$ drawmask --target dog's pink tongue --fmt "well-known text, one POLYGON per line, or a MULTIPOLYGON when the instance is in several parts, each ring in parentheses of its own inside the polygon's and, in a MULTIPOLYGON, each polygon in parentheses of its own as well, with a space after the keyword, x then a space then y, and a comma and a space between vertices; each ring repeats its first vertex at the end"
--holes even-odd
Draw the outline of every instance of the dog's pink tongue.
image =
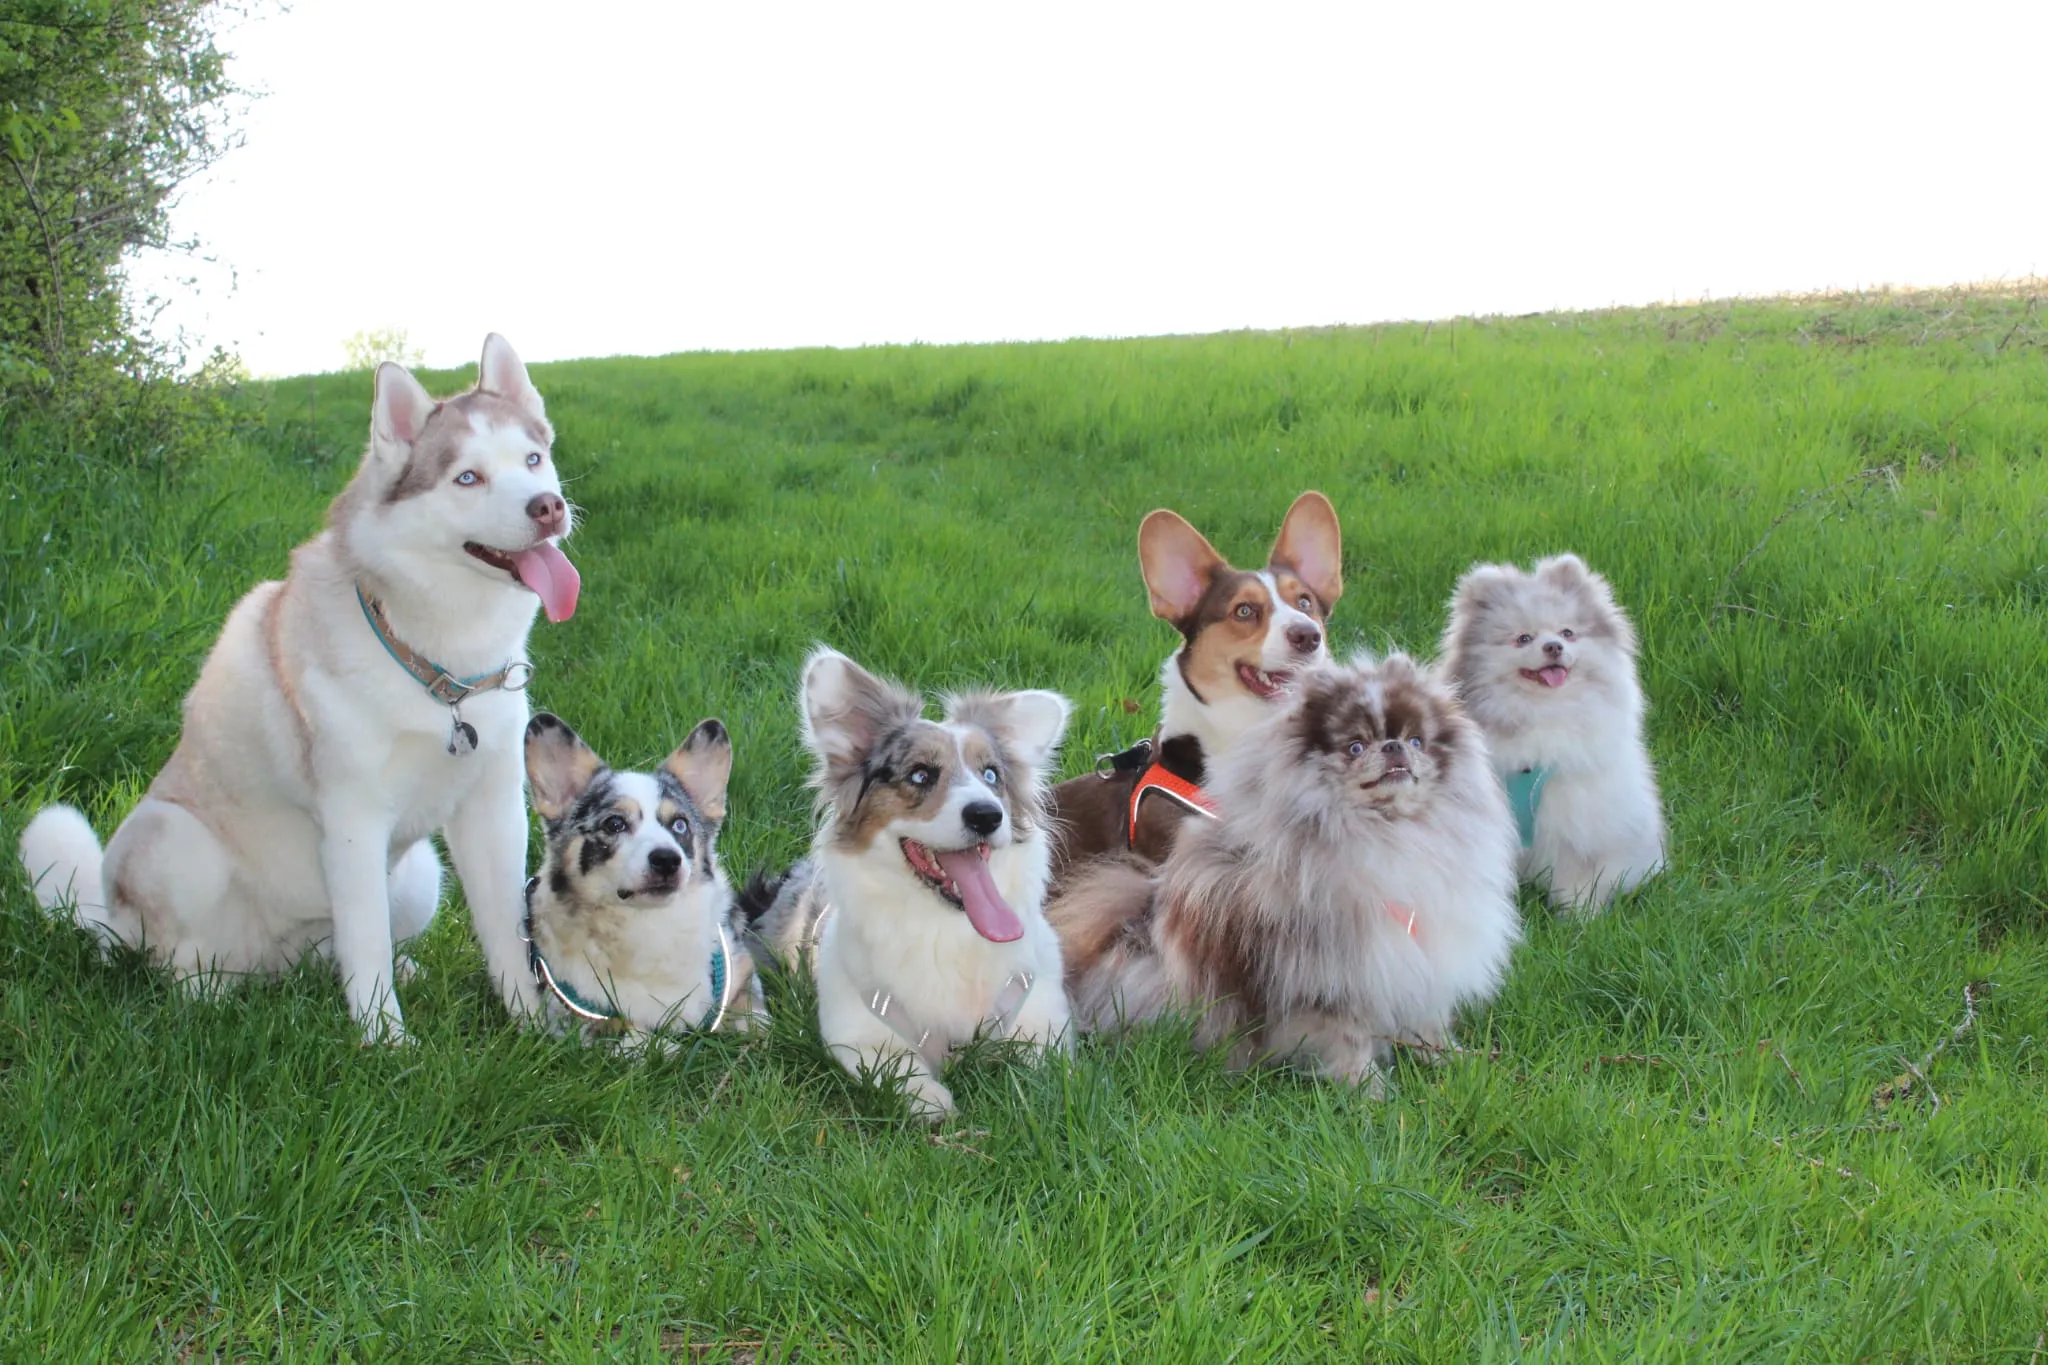
POLYGON ((967 916, 978 933, 992 942, 1011 942, 1023 936, 1024 926, 1014 910, 1007 904, 994 884, 987 862, 974 847, 962 850, 936 853, 937 861, 958 890, 967 916))
POLYGON ((580 590, 580 573, 555 544, 545 542, 513 555, 515 571, 521 582, 539 596, 549 621, 558 623, 571 617, 575 610, 580 590))
POLYGON ((1544 666, 1539 672, 1538 676, 1545 686, 1553 688, 1563 686, 1568 677, 1569 670, 1561 665, 1553 664, 1544 666))

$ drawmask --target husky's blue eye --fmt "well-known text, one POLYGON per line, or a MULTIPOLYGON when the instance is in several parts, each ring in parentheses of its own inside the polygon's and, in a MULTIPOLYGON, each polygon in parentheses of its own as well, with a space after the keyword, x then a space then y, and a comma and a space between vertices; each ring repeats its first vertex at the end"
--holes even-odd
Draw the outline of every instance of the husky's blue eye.
POLYGON ((690 828, 688 818, 679 816, 672 823, 670 827, 673 833, 679 838, 684 838, 688 836, 690 828))
POLYGON ((1354 740, 1347 748, 1347 753, 1353 757, 1358 757, 1363 756, 1366 748, 1365 744, 1361 741, 1354 740))
POLYGON ((541 464, 543 457, 538 451, 529 453, 526 459, 526 463, 529 468, 536 468, 541 464))
POLYGON ((1413 748, 1420 749, 1424 747, 1424 741, 1420 736, 1410 737, 1408 742, 1413 748))
POLYGON ((465 470, 458 474, 453 482, 460 486, 474 486, 480 482, 480 477, 474 470, 465 470))

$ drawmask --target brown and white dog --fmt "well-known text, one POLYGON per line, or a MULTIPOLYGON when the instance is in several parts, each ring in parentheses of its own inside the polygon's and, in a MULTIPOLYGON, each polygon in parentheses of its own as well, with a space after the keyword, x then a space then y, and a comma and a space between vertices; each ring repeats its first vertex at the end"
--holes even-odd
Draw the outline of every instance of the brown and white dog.
POLYGON ((1242 736, 1269 716, 1297 669, 1328 661, 1327 621, 1342 592, 1340 525, 1332 505, 1321 492, 1301 493, 1287 512, 1263 570, 1237 570, 1186 520, 1170 510, 1155 510, 1142 521, 1138 539, 1139 559, 1153 614, 1178 629, 1183 642, 1161 668, 1162 706, 1160 729, 1150 742, 1116 757, 1109 771, 1073 779, 1052 789, 1049 809, 1061 829, 1053 868, 1056 883, 1069 867, 1094 856, 1128 850, 1153 863, 1166 856, 1179 825, 1203 799, 1199 791, 1211 766, 1231 751, 1242 736))
POLYGON ((1518 937, 1511 821, 1484 739, 1447 687, 1404 655, 1305 670, 1290 697, 1215 767, 1220 818, 1187 824, 1156 871, 1131 858, 1105 858, 1078 869, 1047 912, 1060 938, 1076 1020, 1084 1030, 1116 1030, 1180 1009, 1198 1014, 1197 1045, 1235 1040, 1232 1062, 1294 1061, 1322 1074, 1376 1087, 1389 1047, 1400 1042, 1445 1049, 1456 1010, 1494 995, 1518 937))

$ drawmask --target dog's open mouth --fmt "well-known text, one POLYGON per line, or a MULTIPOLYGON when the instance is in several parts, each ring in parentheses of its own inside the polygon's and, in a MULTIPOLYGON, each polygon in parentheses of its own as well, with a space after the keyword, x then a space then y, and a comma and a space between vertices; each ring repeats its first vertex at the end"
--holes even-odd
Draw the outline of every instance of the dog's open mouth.
POLYGON ((1269 699, 1278 696, 1293 679, 1293 673, 1286 671, 1267 671, 1240 662, 1237 666, 1237 675, 1246 689, 1263 699, 1269 699))
POLYGON ((551 623, 566 620, 574 613, 580 589, 580 575, 566 555, 552 542, 543 540, 533 546, 515 551, 504 551, 475 542, 464 542, 464 552, 482 563, 506 573, 515 581, 537 594, 551 623))
POLYGON ((1569 668, 1563 664, 1551 663, 1534 670, 1525 668, 1519 670, 1522 677, 1545 687, 1554 688, 1563 686, 1569 677, 1569 668))
POLYGON ((1002 897, 988 869, 989 846, 984 843, 957 850, 935 851, 916 841, 905 838, 899 842, 906 862, 917 878, 947 902, 964 911, 976 932, 992 942, 1011 942, 1023 936, 1024 927, 1020 918, 1002 897))

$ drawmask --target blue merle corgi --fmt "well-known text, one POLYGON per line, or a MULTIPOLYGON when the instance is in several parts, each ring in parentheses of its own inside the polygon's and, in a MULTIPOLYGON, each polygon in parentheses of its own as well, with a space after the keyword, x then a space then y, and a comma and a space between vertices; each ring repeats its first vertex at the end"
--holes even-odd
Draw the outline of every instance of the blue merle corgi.
POLYGON ((552 714, 540 713, 528 725, 524 749, 532 804, 544 823, 545 861, 527 887, 528 962, 554 1025, 590 1036, 621 1031, 634 1046, 660 1031, 745 1027, 761 1014, 759 987, 730 921, 734 897, 715 852, 732 764, 732 742, 720 720, 706 719, 653 772, 614 772, 568 725, 552 714))

